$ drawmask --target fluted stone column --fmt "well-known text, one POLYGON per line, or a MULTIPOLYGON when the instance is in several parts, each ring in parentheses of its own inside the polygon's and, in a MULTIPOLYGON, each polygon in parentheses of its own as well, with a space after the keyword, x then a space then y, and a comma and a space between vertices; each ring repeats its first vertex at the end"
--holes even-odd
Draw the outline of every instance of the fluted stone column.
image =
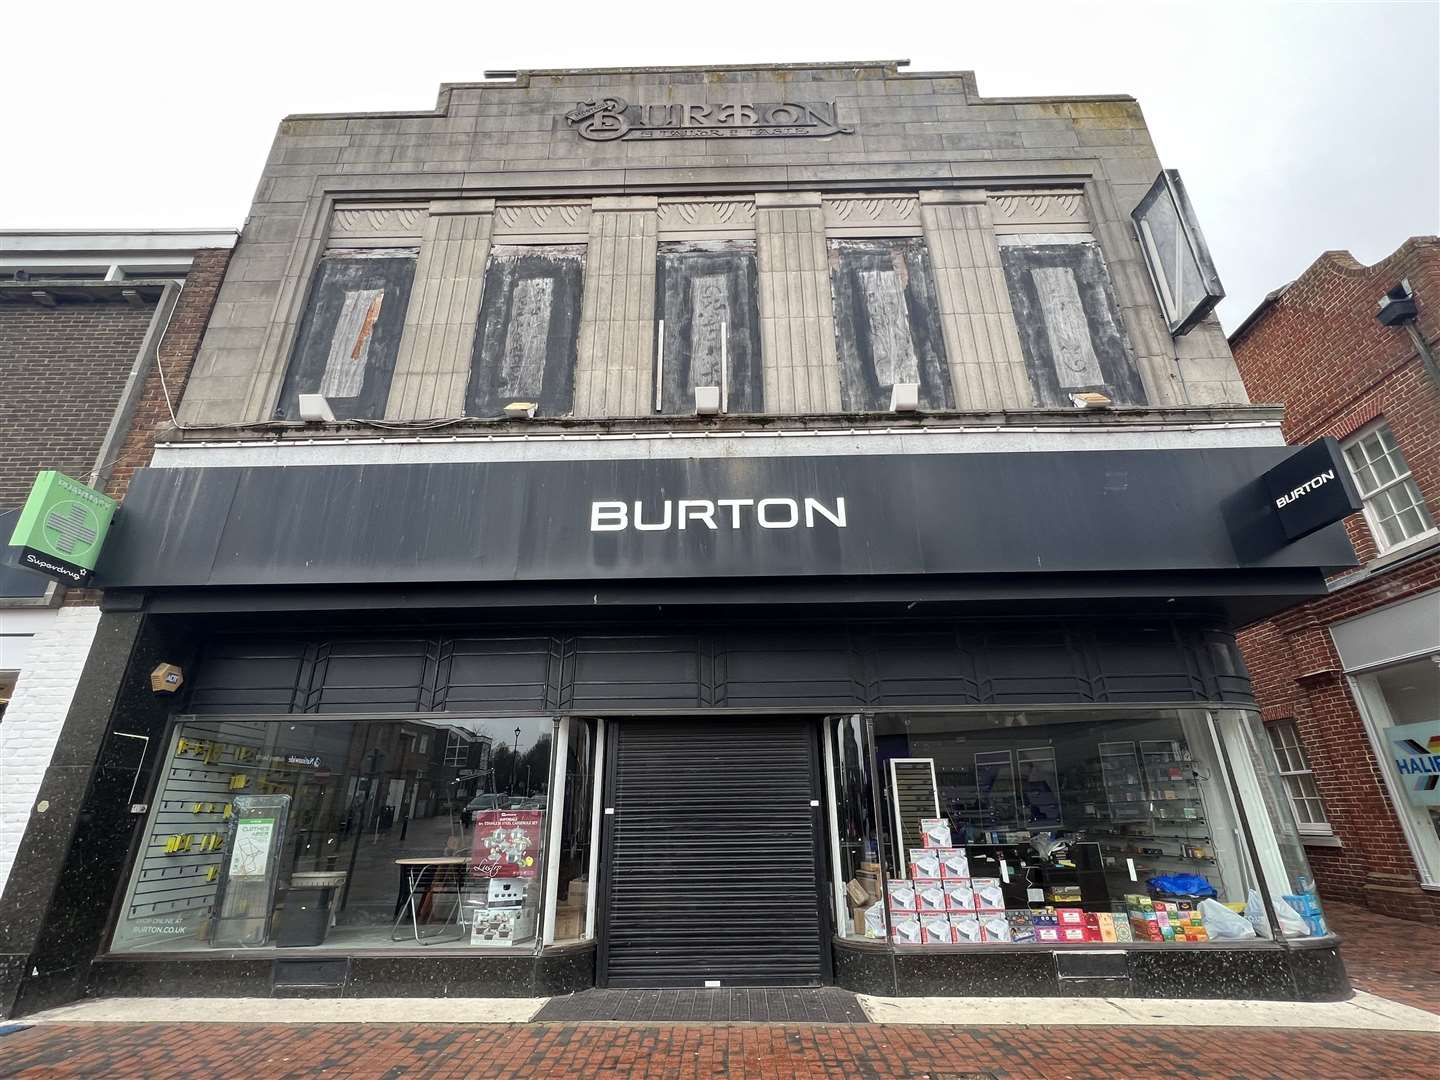
POLYGON ((385 415, 390 421, 462 417, 493 226, 495 203, 493 199, 433 200, 422 239, 385 415))
POLYGON ((819 193, 761 193, 756 196, 756 229, 765 409, 767 413, 813 413, 841 411, 840 384, 823 213, 819 193))
POLYGON ((648 415, 653 407, 654 320, 658 198, 652 197, 606 197, 593 200, 585 262, 585 279, 575 377, 574 414, 580 417, 619 417, 648 415))
POLYGON ((1031 407, 1034 399, 999 253, 990 210, 983 191, 941 190, 920 192, 922 225, 935 276, 943 331, 957 409, 981 411, 1031 407))

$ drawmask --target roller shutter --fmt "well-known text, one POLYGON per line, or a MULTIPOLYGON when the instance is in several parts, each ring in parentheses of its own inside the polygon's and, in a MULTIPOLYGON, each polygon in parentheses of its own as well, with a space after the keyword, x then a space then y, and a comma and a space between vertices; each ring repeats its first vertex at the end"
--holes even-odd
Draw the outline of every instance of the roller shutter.
POLYGON ((818 985, 829 980, 820 898, 819 821, 815 728, 802 720, 715 723, 711 721, 624 721, 615 725, 606 826, 607 846, 604 929, 599 960, 601 984, 616 987, 788 986, 818 985))

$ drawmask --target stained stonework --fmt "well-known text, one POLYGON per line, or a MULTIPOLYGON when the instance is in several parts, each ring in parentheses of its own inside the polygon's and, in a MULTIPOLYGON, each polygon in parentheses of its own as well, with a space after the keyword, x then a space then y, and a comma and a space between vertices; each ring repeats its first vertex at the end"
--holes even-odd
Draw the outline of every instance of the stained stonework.
POLYGON ((754 197, 749 196, 736 197, 699 197, 661 200, 658 207, 658 228, 661 241, 698 241, 748 239, 754 237, 756 214, 754 197))
POLYGON ((895 195, 834 196, 825 198, 823 203, 826 232, 831 236, 871 236, 875 237, 918 236, 922 231, 918 195, 911 193, 895 195))
POLYGON ((583 417, 618 417, 647 415, 652 411, 653 379, 655 281, 658 201, 651 196, 595 199, 590 219, 575 383, 574 414, 583 417))
POLYGON ((824 218, 819 193, 813 194, 762 194, 757 197, 757 241, 765 408, 771 413, 837 412, 840 408, 840 377, 836 350, 824 218))
POLYGON ((557 202, 499 203, 495 210, 494 238, 497 243, 516 244, 534 243, 538 244, 551 243, 560 244, 585 242, 589 232, 591 209, 589 200, 557 202))
POLYGON ((1090 225, 1083 192, 1078 189, 1051 191, 1040 189, 989 193, 987 201, 994 232, 998 235, 1023 232, 1051 232, 1056 233, 1089 231, 1090 225))

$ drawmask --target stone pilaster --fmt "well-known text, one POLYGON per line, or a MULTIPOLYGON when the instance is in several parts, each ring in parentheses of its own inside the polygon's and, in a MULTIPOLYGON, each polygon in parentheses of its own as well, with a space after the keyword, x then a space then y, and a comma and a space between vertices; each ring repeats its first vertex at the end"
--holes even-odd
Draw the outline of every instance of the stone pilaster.
POLYGON ((433 200, 426 222, 385 414, 388 420, 418 420, 462 416, 493 225, 495 204, 493 199, 433 200))
POLYGON ((769 413, 820 413, 841 411, 840 384, 822 203, 819 193, 761 193, 756 196, 757 265, 759 280, 765 410, 769 413))
POLYGON ((620 417, 649 415, 653 408, 654 321, 658 199, 654 197, 603 197, 593 201, 589 226, 575 384, 574 415, 581 417, 620 417))
POLYGON ((1034 400, 997 245, 991 210, 982 191, 946 190, 920 192, 923 231, 933 267, 954 398, 957 409, 981 411, 1032 407, 1034 400))

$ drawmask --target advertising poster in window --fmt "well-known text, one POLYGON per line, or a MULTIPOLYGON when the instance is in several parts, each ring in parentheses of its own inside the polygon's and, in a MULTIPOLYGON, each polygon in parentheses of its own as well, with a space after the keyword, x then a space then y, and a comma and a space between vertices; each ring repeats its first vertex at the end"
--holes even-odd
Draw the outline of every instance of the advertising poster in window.
POLYGON ((1388 732, 1393 757, 1408 799, 1416 805, 1440 806, 1440 720, 1391 727, 1388 732))
POLYGON ((539 872, 543 814, 542 810, 492 810, 479 812, 475 818, 471 873, 477 876, 488 878, 537 878, 539 872))

